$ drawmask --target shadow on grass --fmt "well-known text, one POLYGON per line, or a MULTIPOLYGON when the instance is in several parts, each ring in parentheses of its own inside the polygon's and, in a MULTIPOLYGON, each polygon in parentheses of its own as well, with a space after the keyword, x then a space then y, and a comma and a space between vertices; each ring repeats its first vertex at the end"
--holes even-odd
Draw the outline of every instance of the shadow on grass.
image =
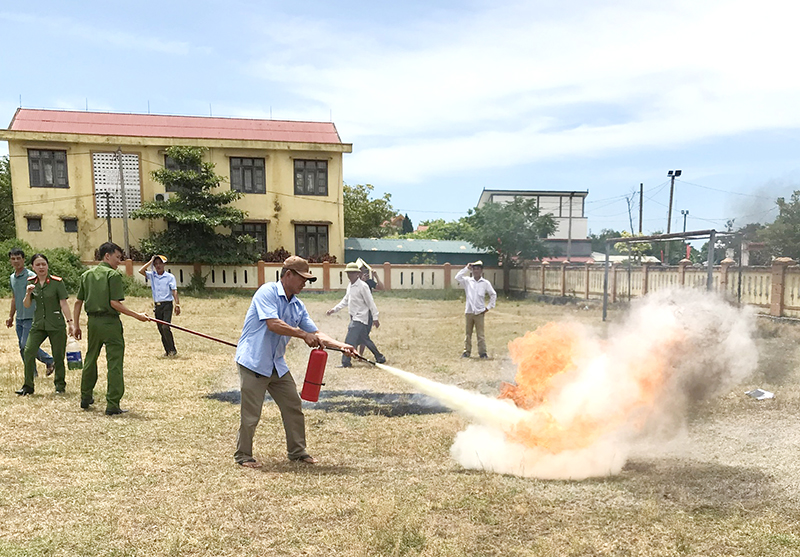
POLYGON ((670 502, 696 513, 707 514, 724 513, 744 507, 759 507, 773 503, 781 495, 775 492, 773 478, 759 469, 670 458, 650 461, 640 460, 629 461, 618 476, 602 480, 618 483, 627 491, 638 497, 648 497, 670 502))
MULTIPOLYGON (((388 417, 399 417, 409 415, 425 415, 447 413, 451 411, 440 404, 434 399, 425 395, 405 393, 384 393, 362 390, 347 390, 343 391, 321 391, 319 401, 315 403, 304 401, 304 408, 311 410, 322 410, 328 412, 344 412, 362 416, 369 415, 380 415, 388 417)), ((241 392, 236 390, 212 393, 207 398, 239 405, 241 398, 241 392)), ((264 401, 273 402, 268 394, 264 401)))

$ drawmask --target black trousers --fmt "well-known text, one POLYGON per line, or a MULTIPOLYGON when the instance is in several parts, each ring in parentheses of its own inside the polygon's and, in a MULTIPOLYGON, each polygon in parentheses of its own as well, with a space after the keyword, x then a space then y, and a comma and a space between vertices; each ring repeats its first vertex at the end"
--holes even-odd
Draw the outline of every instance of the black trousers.
MULTIPOLYGON (((169 326, 158 323, 157 326, 160 333, 163 346, 167 355, 175 354, 176 352, 173 335, 171 329, 169 326)), ((173 310, 173 302, 170 301, 166 302, 155 302, 154 314, 155 318, 169 323, 171 321, 173 310)))

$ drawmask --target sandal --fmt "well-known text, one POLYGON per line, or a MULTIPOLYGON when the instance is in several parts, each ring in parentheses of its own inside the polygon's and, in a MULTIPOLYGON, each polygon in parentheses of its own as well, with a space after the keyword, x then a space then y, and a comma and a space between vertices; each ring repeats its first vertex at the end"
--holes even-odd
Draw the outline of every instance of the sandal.
POLYGON ((261 463, 252 458, 243 461, 237 462, 238 465, 244 467, 248 468, 257 469, 262 467, 261 463))

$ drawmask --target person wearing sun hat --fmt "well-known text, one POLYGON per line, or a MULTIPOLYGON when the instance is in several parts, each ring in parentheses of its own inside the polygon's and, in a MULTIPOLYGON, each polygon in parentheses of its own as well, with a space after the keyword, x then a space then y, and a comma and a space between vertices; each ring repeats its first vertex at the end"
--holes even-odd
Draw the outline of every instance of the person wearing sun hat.
POLYGON ((455 279, 464 289, 466 296, 465 319, 466 328, 464 346, 462 357, 466 358, 470 357, 472 341, 472 331, 474 327, 476 333, 479 355, 483 359, 488 358, 484 330, 484 319, 487 312, 495 307, 497 295, 490 282, 482 277, 483 267, 483 262, 479 260, 467 265, 457 273, 455 279), (488 304, 484 301, 487 294, 489 298, 488 304))
POLYGON ((286 436, 287 455, 290 461, 306 464, 314 464, 318 461, 306 451, 305 424, 301 401, 293 378, 284 357, 287 344, 291 337, 301 338, 310 348, 330 346, 355 356, 355 350, 351 345, 337 341, 318 330, 298 296, 307 282, 313 282, 317 279, 310 271, 308 261, 298 256, 290 256, 284 261, 279 281, 264 284, 256 291, 246 314, 235 356, 240 378, 240 421, 234 457, 235 463, 247 468, 258 468, 262 465, 253 457, 253 439, 267 391, 279 408, 286 436))
MULTIPOLYGON (((362 272, 358 264, 354 262, 346 265, 344 269, 350 283, 342 300, 334 307, 326 312, 328 316, 348 306, 351 320, 349 326, 345 342, 354 346, 364 345, 372 352, 377 363, 385 363, 386 359, 371 339, 369 335, 372 326, 379 328, 379 314, 369 287, 361 278, 362 272)), ((345 353, 342 357, 342 367, 351 367, 351 357, 345 353)))
MULTIPOLYGON (((171 323, 173 312, 177 317, 181 312, 175 276, 165 270, 165 264, 168 259, 163 255, 155 255, 139 269, 139 273, 146 277, 150 285, 154 302, 154 317, 167 323, 171 323), (153 270, 147 270, 152 264, 153 270)), ((170 326, 161 323, 157 324, 166 356, 173 356, 177 355, 172 332, 170 326)))

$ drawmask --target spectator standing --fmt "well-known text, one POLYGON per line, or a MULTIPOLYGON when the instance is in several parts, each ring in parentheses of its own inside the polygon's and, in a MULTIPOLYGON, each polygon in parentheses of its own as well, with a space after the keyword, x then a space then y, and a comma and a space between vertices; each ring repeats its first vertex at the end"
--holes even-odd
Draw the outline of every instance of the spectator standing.
MULTIPOLYGON (((165 270, 166 257, 162 255, 155 255, 137 271, 148 279, 151 289, 154 302, 154 318, 171 324, 173 309, 176 316, 179 316, 181 311, 176 280, 173 274, 165 270), (147 270, 152 264, 153 270, 147 270)), ((169 325, 157 323, 158 328, 166 356, 176 356, 177 352, 175 347, 173 334, 169 325)))
MULTIPOLYGON (((7 253, 14 272, 10 276, 10 284, 13 296, 12 297, 9 316, 5 323, 8 328, 14 326, 16 316, 16 332, 18 340, 20 355, 24 363, 24 351, 33 322, 36 307, 35 300, 28 309, 23 304, 26 293, 29 278, 36 276, 34 272, 26 268, 24 251, 18 248, 14 248, 7 253)), ((52 375, 54 369, 54 360, 49 354, 40 348, 35 358, 46 365, 46 376, 52 375)))
POLYGON ((72 322, 67 301, 68 295, 62 279, 49 273, 49 261, 43 254, 37 253, 31 257, 31 265, 35 273, 33 277, 29 277, 23 304, 26 308, 32 307, 35 299, 36 303, 34 317, 24 352, 25 378, 23 387, 15 393, 23 397, 34 393, 34 374, 36 367, 36 356, 44 339, 49 337, 53 353, 55 373, 54 384, 56 393, 65 393, 66 377, 65 356, 67 340, 67 324, 72 322))
POLYGON ((471 354, 472 338, 472 329, 476 331, 479 356, 484 359, 488 357, 486 346, 484 322, 486 313, 495 307, 496 299, 496 293, 489 281, 482 276, 483 270, 483 263, 479 260, 466 266, 456 274, 456 280, 464 289, 466 296, 465 319, 466 329, 464 347, 462 357, 469 358, 471 354), (486 304, 485 299, 488 294, 490 301, 486 304))

